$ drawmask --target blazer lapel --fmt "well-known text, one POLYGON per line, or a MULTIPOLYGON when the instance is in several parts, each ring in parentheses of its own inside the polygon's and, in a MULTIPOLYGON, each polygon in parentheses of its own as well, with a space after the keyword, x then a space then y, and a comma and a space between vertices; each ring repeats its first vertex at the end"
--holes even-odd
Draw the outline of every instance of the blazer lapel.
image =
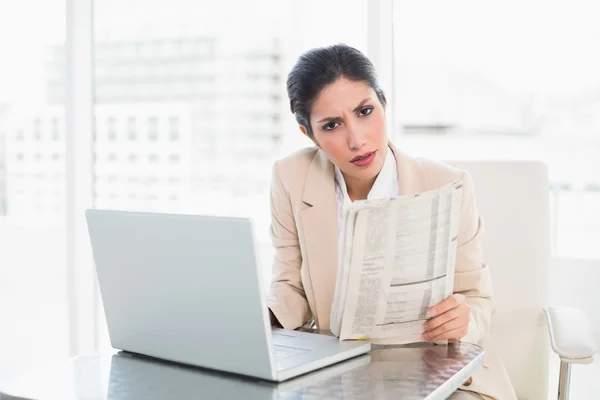
POLYGON ((315 155, 309 168, 301 201, 310 206, 301 212, 301 216, 307 263, 316 309, 315 321, 319 329, 329 329, 329 318, 335 287, 338 263, 338 241, 337 208, 333 165, 320 149, 315 155))

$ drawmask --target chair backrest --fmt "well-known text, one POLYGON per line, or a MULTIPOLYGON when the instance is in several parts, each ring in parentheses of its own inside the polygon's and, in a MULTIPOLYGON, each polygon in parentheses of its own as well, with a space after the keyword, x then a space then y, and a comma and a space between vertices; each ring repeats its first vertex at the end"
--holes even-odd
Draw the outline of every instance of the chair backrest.
POLYGON ((484 220, 484 238, 483 242, 484 262, 490 266, 496 309, 492 322, 491 334, 494 342, 500 353, 519 399, 548 399, 549 342, 543 310, 547 305, 550 265, 550 228, 549 187, 547 169, 543 163, 536 161, 447 161, 452 165, 468 171, 473 178, 478 209, 484 220))

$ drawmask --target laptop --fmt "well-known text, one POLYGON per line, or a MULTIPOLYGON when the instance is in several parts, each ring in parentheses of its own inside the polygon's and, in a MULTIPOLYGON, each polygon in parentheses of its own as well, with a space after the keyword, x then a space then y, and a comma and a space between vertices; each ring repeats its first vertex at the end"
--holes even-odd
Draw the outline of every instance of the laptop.
POLYGON ((111 344, 114 348, 166 360, 272 381, 280 382, 368 352, 371 348, 370 343, 361 341, 341 341, 333 336, 271 328, 263 283, 257 260, 253 225, 251 219, 243 218, 88 209, 85 215, 111 344))

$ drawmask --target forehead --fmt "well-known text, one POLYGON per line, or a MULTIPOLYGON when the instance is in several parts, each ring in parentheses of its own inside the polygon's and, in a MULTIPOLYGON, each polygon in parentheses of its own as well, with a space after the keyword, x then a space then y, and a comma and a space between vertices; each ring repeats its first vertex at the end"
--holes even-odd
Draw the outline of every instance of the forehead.
POLYGON ((373 98, 377 95, 368 83, 363 81, 352 81, 345 78, 341 78, 326 86, 317 97, 312 105, 311 116, 315 117, 322 116, 326 117, 330 114, 338 114, 344 111, 352 110, 363 100, 367 98, 373 98))

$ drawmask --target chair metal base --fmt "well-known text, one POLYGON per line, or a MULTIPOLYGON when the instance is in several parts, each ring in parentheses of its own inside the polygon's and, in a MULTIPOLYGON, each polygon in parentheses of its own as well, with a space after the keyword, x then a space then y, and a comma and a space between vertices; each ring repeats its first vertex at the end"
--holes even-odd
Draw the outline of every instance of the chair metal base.
POLYGON ((559 379, 558 396, 558 400, 568 400, 569 396, 570 377, 571 369, 571 364, 561 360, 560 367, 559 379))

